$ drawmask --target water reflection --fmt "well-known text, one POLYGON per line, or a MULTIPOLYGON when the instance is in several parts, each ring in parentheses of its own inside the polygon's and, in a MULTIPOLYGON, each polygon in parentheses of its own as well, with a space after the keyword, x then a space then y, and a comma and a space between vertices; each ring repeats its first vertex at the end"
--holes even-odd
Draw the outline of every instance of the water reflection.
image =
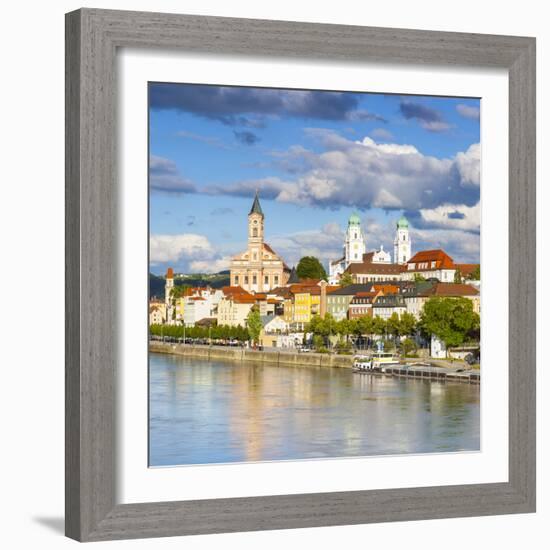
POLYGON ((292 459, 471 450, 479 450, 479 387, 475 385, 433 382, 353 374, 350 370, 315 367, 279 367, 270 365, 203 360, 156 354, 150 354, 150 462, 151 466, 292 459))

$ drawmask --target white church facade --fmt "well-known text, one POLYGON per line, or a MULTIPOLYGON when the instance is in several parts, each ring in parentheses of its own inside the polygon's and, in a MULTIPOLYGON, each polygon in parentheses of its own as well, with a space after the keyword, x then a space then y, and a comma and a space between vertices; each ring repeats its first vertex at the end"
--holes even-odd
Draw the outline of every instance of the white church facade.
POLYGON ((257 191, 248 217, 248 245, 246 250, 232 257, 230 267, 230 285, 240 287, 249 292, 256 293, 266 292, 274 288, 285 285, 290 276, 290 270, 283 260, 264 240, 264 215, 260 203, 257 191))
POLYGON ((386 265, 394 264, 403 265, 407 263, 411 257, 412 246, 410 237, 408 220, 403 216, 396 222, 396 232, 394 240, 394 262, 390 253, 381 245, 379 249, 367 254, 365 237, 362 231, 360 217, 354 213, 349 218, 345 239, 342 258, 329 262, 329 284, 338 285, 343 273, 357 266, 353 264, 386 265))

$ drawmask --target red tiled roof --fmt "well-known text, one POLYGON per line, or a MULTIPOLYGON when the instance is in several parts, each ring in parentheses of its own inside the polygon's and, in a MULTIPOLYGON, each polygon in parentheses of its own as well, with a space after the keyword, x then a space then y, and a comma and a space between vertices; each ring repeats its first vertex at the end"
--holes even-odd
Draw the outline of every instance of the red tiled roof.
POLYGON ((455 283, 443 283, 439 282, 431 286, 420 294, 422 296, 443 296, 450 297, 473 296, 479 296, 479 291, 471 285, 455 283))
POLYGON ((223 288, 222 286, 222 291, 225 296, 244 295, 251 295, 241 287, 239 286, 224 286, 223 288))
POLYGON ((173 277, 173 269, 174 268, 170 267, 167 269, 166 278, 168 279, 172 279, 173 277))
POLYGON ((361 263, 351 263, 345 271, 346 273, 353 274, 369 274, 392 275, 397 275, 405 271, 405 267, 398 264, 387 264, 367 262, 361 263))
POLYGON ((388 294, 398 294, 399 292, 399 287, 395 285, 379 285, 373 284, 373 288, 375 292, 381 292, 387 295, 388 294))
POLYGON ((232 296, 231 300, 235 303, 244 304, 255 304, 256 300, 253 295, 239 294, 232 296))
POLYGON ((456 264, 456 267, 460 272, 462 276, 468 276, 472 274, 475 270, 475 269, 479 267, 479 264, 456 264))
POLYGON ((372 263, 373 258, 374 256, 374 252, 371 252, 363 254, 363 263, 372 263))
POLYGON ((316 295, 320 294, 321 290, 320 286, 316 285, 307 285, 299 283, 290 286, 290 291, 292 294, 305 293, 316 295))
POLYGON ((290 289, 287 287, 277 287, 270 290, 269 293, 278 296, 285 297, 289 297, 290 295, 290 289))
POLYGON ((300 282, 295 284, 305 285, 307 286, 320 285, 318 284, 322 281, 319 279, 315 279, 307 278, 305 279, 300 279, 300 282))
POLYGON ((455 266, 453 259, 441 249, 436 249, 434 250, 429 250, 417 252, 408 262, 408 265, 415 264, 413 271, 434 269, 431 266, 431 262, 436 262, 435 268, 440 269, 453 269, 455 266), (421 264, 422 263, 429 263, 430 265, 426 268, 419 269, 417 264, 421 264))

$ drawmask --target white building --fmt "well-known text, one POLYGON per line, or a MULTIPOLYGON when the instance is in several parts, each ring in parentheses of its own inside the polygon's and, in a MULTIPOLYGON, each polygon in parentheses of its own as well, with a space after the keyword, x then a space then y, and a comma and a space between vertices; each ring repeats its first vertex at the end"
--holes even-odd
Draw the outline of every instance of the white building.
POLYGON ((418 277, 425 279, 436 279, 444 283, 453 283, 455 278, 456 266, 453 259, 441 249, 436 249, 417 252, 406 264, 406 268, 402 274, 402 280, 414 280, 418 277))
POLYGON ((447 354, 446 351, 446 347, 443 341, 442 341, 434 335, 432 335, 430 345, 430 354, 432 358, 441 359, 445 359, 447 354))
POLYGON ((407 219, 403 216, 396 223, 396 235, 394 241, 394 262, 398 264, 404 264, 408 262, 411 257, 411 241, 409 233, 409 224, 407 219))
POLYGON ((184 300, 183 315, 183 321, 186 326, 193 326, 202 319, 216 317, 216 311, 224 292, 220 290, 214 290, 210 288, 200 288, 194 289, 191 295, 185 296, 184 300))
POLYGON ((164 323, 164 316, 161 308, 157 306, 153 305, 149 307, 149 325, 160 325, 164 323))
POLYGON ((391 255, 388 251, 384 251, 383 245, 381 245, 380 250, 376 251, 373 252, 372 259, 372 263, 383 264, 391 264, 391 255))
POLYGON ((334 285, 338 284, 340 278, 343 273, 351 263, 361 263, 366 250, 365 242, 361 227, 361 221, 357 214, 353 213, 348 220, 348 226, 346 231, 343 255, 340 259, 329 262, 329 284, 334 285))

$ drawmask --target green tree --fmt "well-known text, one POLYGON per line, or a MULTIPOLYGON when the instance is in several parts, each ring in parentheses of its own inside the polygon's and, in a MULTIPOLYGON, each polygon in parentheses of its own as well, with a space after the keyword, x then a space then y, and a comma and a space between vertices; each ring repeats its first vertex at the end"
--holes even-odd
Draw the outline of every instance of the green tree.
POLYGON ((458 269, 455 270, 454 279, 454 283, 460 284, 461 282, 462 284, 462 275, 460 270, 458 269))
POLYGON ((374 332, 373 328, 374 324, 374 321, 373 317, 364 315, 358 318, 356 324, 356 329, 360 336, 366 335, 370 336, 374 332))
POLYGON ((469 275, 468 279, 473 280, 479 281, 481 277, 480 276, 480 266, 478 263, 474 269, 470 275, 469 275))
POLYGON ((387 330, 387 325, 386 320, 378 316, 373 318, 372 328, 372 332, 377 335, 381 336, 386 334, 387 330))
POLYGON ((400 318, 399 335, 404 336, 412 335, 415 331, 417 326, 417 322, 415 317, 411 313, 405 312, 401 314, 400 318))
POLYGON ((327 275, 325 270, 323 266, 319 260, 315 257, 311 256, 306 256, 301 258, 297 266, 296 270, 297 274, 300 279, 318 279, 327 280, 327 275))
POLYGON ((328 341, 330 344, 330 337, 338 333, 338 323, 331 314, 327 313, 323 319, 318 315, 314 315, 306 328, 306 332, 312 333, 314 336, 319 336, 323 338, 323 341, 328 341))
POLYGON ((258 342, 260 334, 262 327, 260 313, 257 307, 253 307, 249 313, 247 317, 246 324, 250 340, 254 343, 258 342))
POLYGON ((400 320, 399 315, 395 312, 394 312, 387 321, 386 325, 387 327, 387 333, 390 334, 395 337, 399 335, 400 333, 400 320))
POLYGON ((350 273, 344 273, 340 278, 339 284, 341 288, 349 286, 353 283, 353 279, 350 273))
POLYGON ((190 286, 189 285, 181 284, 175 284, 172 288, 170 292, 170 296, 172 300, 172 304, 173 303, 179 298, 183 297, 186 290, 190 288, 190 286))
POLYGON ((353 322, 347 319, 342 319, 336 323, 336 331, 340 336, 344 337, 346 342, 348 341, 350 335, 353 331, 353 322))
POLYGON ((425 277, 418 273, 415 273, 413 278, 414 282, 424 282, 426 281, 425 277))
POLYGON ((467 298, 459 297, 451 298, 432 297, 424 305, 423 311, 421 316, 420 325, 424 333, 428 336, 434 335, 446 344, 447 348, 460 345, 464 342, 467 337, 471 335, 475 335, 479 329, 480 323, 479 315, 473 309, 472 301, 467 298))
POLYGON ((317 351, 321 350, 324 346, 324 339, 321 335, 317 334, 316 333, 313 337, 313 346, 316 351, 317 351))
POLYGON ((404 356, 406 356, 412 353, 416 352, 417 348, 415 341, 410 338, 404 338, 406 339, 402 340, 400 344, 401 350, 404 356))

